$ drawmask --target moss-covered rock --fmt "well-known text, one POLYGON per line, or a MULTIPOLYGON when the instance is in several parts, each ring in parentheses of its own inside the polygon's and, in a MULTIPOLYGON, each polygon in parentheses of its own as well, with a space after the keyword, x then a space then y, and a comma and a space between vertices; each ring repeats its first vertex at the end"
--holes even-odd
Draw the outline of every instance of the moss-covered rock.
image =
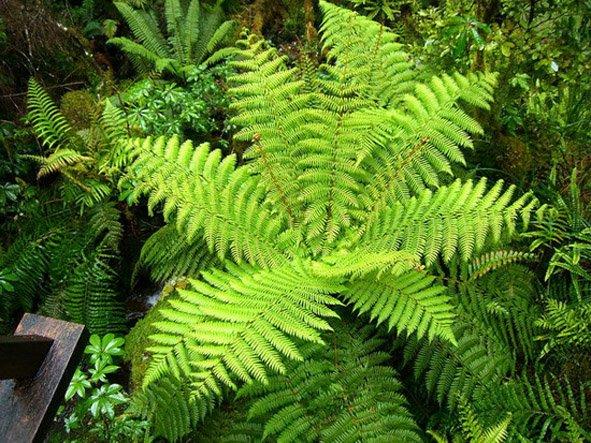
POLYGON ((151 308, 143 319, 139 320, 126 337, 124 352, 124 360, 130 363, 130 387, 132 390, 140 387, 150 362, 150 357, 146 349, 150 344, 149 336, 156 332, 152 324, 163 319, 159 309, 166 308, 172 298, 178 296, 176 292, 177 288, 185 288, 188 283, 185 279, 171 282, 163 287, 158 302, 151 308))
POLYGON ((60 105, 60 111, 72 125, 77 130, 89 128, 94 120, 99 116, 99 107, 97 102, 91 93, 85 90, 77 90, 75 91, 70 91, 63 95, 60 105))

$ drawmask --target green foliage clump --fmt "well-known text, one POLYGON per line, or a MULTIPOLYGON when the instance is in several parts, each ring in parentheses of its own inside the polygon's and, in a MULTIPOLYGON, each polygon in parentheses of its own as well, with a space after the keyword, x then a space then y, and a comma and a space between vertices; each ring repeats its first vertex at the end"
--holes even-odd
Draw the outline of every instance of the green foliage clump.
MULTIPOLYGON (((84 352, 88 357, 88 368, 80 367, 76 371, 65 395, 65 404, 60 407, 59 416, 63 416, 64 422, 64 428, 69 441, 77 441, 77 437, 89 441, 107 442, 118 441, 142 441, 149 423, 133 417, 123 412, 125 407, 129 402, 129 397, 120 384, 109 382, 108 377, 119 369, 116 359, 123 355, 122 347, 125 339, 109 334, 103 336, 91 335, 90 342, 84 352)), ((50 441, 58 441, 55 433, 50 441)))
POLYGON ((217 78, 224 76, 224 69, 214 68, 210 69, 196 68, 187 77, 186 83, 182 86, 168 81, 146 79, 138 82, 133 85, 122 95, 123 105, 125 107, 129 123, 139 129, 139 133, 146 135, 170 135, 177 134, 190 138, 197 139, 212 138, 222 133, 223 129, 221 124, 227 109, 228 103, 217 78))

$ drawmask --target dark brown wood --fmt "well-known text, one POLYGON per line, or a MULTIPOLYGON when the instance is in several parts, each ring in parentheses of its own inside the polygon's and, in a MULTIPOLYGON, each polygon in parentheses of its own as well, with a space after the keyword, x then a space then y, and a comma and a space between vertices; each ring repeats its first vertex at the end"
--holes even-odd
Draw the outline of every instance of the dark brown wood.
POLYGON ((43 441, 59 406, 63 400, 65 393, 88 340, 88 333, 85 326, 31 314, 25 314, 15 332, 15 336, 36 335, 53 340, 49 351, 34 378, 26 380, 8 380, 0 381, 0 442, 25 443, 43 441))
POLYGON ((53 342, 53 339, 36 335, 16 335, 14 336, 0 336, 0 380, 11 379, 24 379, 33 377, 36 374, 44 360, 53 342))

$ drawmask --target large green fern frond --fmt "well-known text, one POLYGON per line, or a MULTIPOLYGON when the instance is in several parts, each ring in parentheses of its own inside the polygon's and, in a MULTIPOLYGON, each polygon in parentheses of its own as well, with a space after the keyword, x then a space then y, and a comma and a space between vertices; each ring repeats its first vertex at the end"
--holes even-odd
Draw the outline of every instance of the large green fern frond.
POLYGON ((516 231, 519 218, 527 220, 535 202, 528 193, 511 202, 514 189, 513 185, 503 192, 501 180, 487 191, 485 178, 476 183, 455 181, 452 185, 440 188, 435 192, 426 189, 416 197, 406 200, 400 200, 381 211, 375 221, 370 218, 367 227, 360 240, 367 247, 376 251, 401 250, 411 251, 422 257, 429 267, 441 256, 448 263, 457 253, 466 261, 491 244, 499 244, 506 236, 510 236, 516 231))
POLYGON ((236 157, 232 155, 223 159, 219 150, 210 151, 208 143, 194 148, 190 140, 181 144, 177 137, 168 139, 162 137, 155 139, 138 140, 134 143, 136 158, 130 167, 133 177, 139 183, 135 195, 149 194, 149 209, 162 202, 165 219, 175 215, 175 222, 180 232, 184 233, 189 243, 200 237, 205 239, 211 251, 215 251, 222 260, 228 255, 238 262, 244 261, 265 266, 274 266, 284 262, 286 257, 278 246, 284 227, 283 218, 276 216, 262 207, 261 202, 265 196, 265 190, 247 167, 235 167, 236 157))
POLYGON ((456 340, 452 329, 455 317, 449 296, 445 287, 434 283, 435 278, 418 271, 411 271, 399 276, 383 275, 378 278, 375 274, 349 283, 343 293, 344 299, 354 307, 360 313, 369 313, 370 319, 379 323, 386 323, 389 329, 395 328, 400 331, 405 331, 409 334, 416 332, 419 337, 427 336, 430 340, 437 336, 456 344, 456 340))
POLYGON ((367 191, 373 198, 371 207, 367 210, 373 213, 394 201, 417 193, 425 189, 439 186, 442 175, 451 176, 453 165, 466 163, 461 149, 471 148, 473 144, 468 134, 478 134, 482 132, 480 124, 459 107, 462 102, 486 109, 492 98, 492 89, 496 82, 496 74, 471 74, 464 76, 457 74, 432 78, 428 83, 415 84, 412 93, 404 94, 400 106, 395 109, 381 112, 384 123, 388 128, 388 136, 384 141, 374 146, 374 152, 368 157, 367 162, 374 175, 367 187, 367 191))
POLYGON ((337 316, 328 306, 340 304, 331 294, 340 291, 340 286, 329 280, 313 276, 301 265, 294 263, 271 270, 264 270, 246 266, 228 265, 228 271, 213 270, 201 273, 203 280, 191 280, 191 289, 179 290, 180 300, 170 300, 171 307, 160 311, 165 320, 153 324, 159 332, 153 335, 152 362, 144 380, 145 387, 164 377, 176 377, 190 380, 193 393, 204 398, 221 396, 224 385, 234 389, 238 381, 249 382, 253 380, 267 381, 269 371, 282 373, 286 370, 284 358, 302 360, 298 344, 300 340, 323 343, 320 332, 331 328, 324 318, 337 316))
POLYGON ((245 157, 254 161, 252 168, 262 177, 264 185, 269 189, 272 204, 282 206, 288 215, 291 224, 299 223, 301 185, 297 179, 297 165, 291 155, 290 148, 300 139, 307 108, 310 104, 311 96, 302 91, 303 82, 297 80, 296 69, 287 69, 285 57, 278 56, 276 49, 268 47, 265 42, 252 36, 238 42, 241 48, 236 58, 231 64, 238 73, 230 78, 232 88, 228 91, 234 100, 230 106, 236 113, 231 122, 241 128, 234 138, 239 141, 253 144, 245 153, 245 157))

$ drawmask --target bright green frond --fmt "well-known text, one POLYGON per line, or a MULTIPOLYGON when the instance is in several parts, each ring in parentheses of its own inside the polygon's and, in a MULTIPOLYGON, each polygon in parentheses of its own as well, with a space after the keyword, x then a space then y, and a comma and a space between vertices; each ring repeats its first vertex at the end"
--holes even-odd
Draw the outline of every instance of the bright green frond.
POLYGON ((370 221, 365 232, 361 238, 361 242, 376 251, 406 250, 422 256, 427 265, 431 265, 441 256, 447 263, 458 253, 464 261, 469 259, 491 244, 499 244, 505 237, 513 235, 516 231, 519 217, 524 218, 531 210, 530 195, 526 194, 511 203, 514 185, 503 191, 503 182, 499 181, 491 189, 487 190, 485 178, 477 183, 455 181, 452 185, 440 188, 436 191, 425 190, 416 197, 399 201, 382 211, 375 221, 370 221))
POLYGON ((75 143, 75 135, 74 131, 50 97, 34 78, 31 78, 28 83, 27 106, 28 116, 32 124, 34 133, 48 148, 61 147, 72 147, 75 143))
POLYGON ((177 137, 169 138, 161 137, 154 140, 150 138, 136 141, 134 145, 136 157, 130 169, 135 180, 140 183, 136 190, 136 195, 149 194, 149 209, 162 202, 165 218, 169 219, 174 214, 176 225, 190 244, 200 237, 205 239, 211 251, 215 251, 222 260, 229 254, 238 262, 244 261, 265 266, 273 266, 283 263, 286 258, 277 241, 284 229, 284 219, 263 208, 262 203, 266 191, 260 186, 258 178, 252 175, 247 167, 235 168, 236 156, 229 156, 223 159, 219 150, 211 151, 207 143, 194 148, 190 140, 181 144, 177 137))
POLYGON ((155 380, 173 376, 190 380, 194 395, 201 397, 216 397, 221 395, 224 385, 234 389, 237 382, 267 381, 269 371, 285 373, 285 359, 303 359, 298 346, 300 340, 323 343, 320 332, 331 328, 324 318, 337 316, 328 306, 340 303, 330 295, 342 289, 330 280, 313 276, 300 265, 290 264, 269 271, 245 266, 228 265, 228 272, 214 270, 202 272, 203 280, 191 280, 191 289, 180 290, 180 299, 170 301, 170 307, 160 311, 164 319, 154 325, 158 331, 152 338, 152 363, 143 382, 147 390, 155 380))
POLYGON ((377 104, 390 108, 397 106, 403 94, 411 89, 418 75, 418 71, 410 57, 403 49, 403 45, 397 42, 397 36, 387 28, 361 15, 355 13, 347 9, 338 7, 326 1, 321 1, 320 5, 323 13, 323 22, 321 28, 322 39, 329 59, 336 59, 338 63, 345 64, 356 72, 355 79, 356 86, 364 93, 376 100, 377 104))

